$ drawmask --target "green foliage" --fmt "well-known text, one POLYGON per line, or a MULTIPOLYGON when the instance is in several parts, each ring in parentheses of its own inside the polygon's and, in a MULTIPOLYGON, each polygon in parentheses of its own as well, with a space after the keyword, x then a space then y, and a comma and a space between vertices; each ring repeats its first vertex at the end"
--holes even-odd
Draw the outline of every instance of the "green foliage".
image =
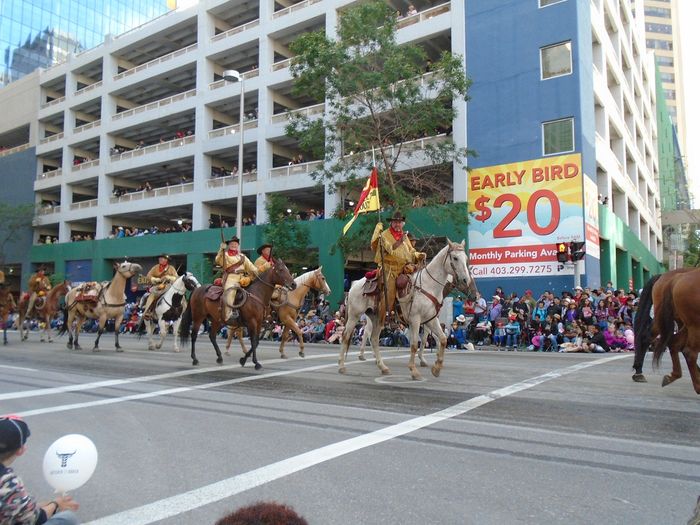
POLYGON ((311 119, 302 115, 293 115, 286 129, 287 135, 298 140, 301 148, 312 158, 325 160, 323 166, 311 176, 328 183, 332 190, 340 189, 345 195, 357 190, 369 173, 374 153, 380 174, 381 201, 400 207, 410 204, 416 195, 428 196, 437 202, 451 200, 452 163, 457 162, 464 165, 469 151, 454 144, 449 132, 457 111, 453 99, 468 99, 469 82, 465 74, 462 58, 445 51, 433 64, 422 46, 411 44, 399 45, 396 40, 396 13, 382 0, 372 0, 351 7, 340 13, 337 41, 329 40, 323 31, 304 34, 289 46, 295 56, 291 68, 295 81, 294 91, 326 103, 323 119, 311 119), (430 160, 430 166, 412 169, 398 161, 419 154, 424 155, 430 160), (444 134, 444 139, 417 143, 420 138, 444 134))
POLYGON ((22 230, 25 230, 31 227, 35 210, 33 204, 29 204, 13 205, 5 203, 0 203, 0 264, 4 263, 4 255, 6 246, 17 240, 22 230))
POLYGON ((684 253, 684 267, 698 267, 700 264, 700 234, 698 230, 692 230, 689 234, 688 238, 687 249, 684 253))
POLYGON ((266 208, 269 222, 264 229, 265 242, 273 243, 273 256, 284 260, 290 270, 294 267, 294 263, 302 263, 306 266, 318 266, 318 252, 310 252, 308 247, 311 243, 309 229, 304 222, 296 218, 299 210, 284 197, 278 194, 268 194, 266 208), (292 213, 287 213, 288 208, 292 213), (314 258, 315 253, 315 260, 309 260, 314 258))

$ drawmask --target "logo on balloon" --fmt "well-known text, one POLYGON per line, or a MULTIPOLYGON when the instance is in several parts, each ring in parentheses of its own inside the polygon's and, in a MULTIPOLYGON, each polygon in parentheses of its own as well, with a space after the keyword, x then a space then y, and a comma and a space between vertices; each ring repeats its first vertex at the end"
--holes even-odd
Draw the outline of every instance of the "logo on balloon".
POLYGON ((85 436, 77 434, 71 434, 62 437, 55 441, 46 452, 43 461, 43 471, 45 479, 56 491, 64 493, 79 488, 89 480, 96 468, 98 456, 96 448, 93 442, 85 436))

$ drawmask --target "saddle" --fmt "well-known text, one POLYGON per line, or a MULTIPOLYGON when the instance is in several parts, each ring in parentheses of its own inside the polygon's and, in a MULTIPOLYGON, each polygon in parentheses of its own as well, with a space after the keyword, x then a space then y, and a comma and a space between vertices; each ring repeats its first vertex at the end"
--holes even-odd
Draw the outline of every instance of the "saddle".
POLYGON ((370 296, 374 296, 379 295, 381 287, 380 286, 381 281, 379 278, 381 275, 381 271, 378 269, 366 272, 365 276, 366 280, 363 286, 363 295, 370 296))
POLYGON ((85 282, 79 289, 76 295, 76 302, 92 302, 96 303, 98 300, 98 286, 97 282, 85 282))
POLYGON ((405 297, 411 293, 412 287, 412 282, 409 274, 405 273, 401 273, 396 279, 396 285, 397 297, 401 298, 405 297))
MULTIPOLYGON (((214 301, 218 301, 221 297, 223 293, 223 289, 220 285, 214 284, 208 286, 205 290, 205 298, 214 301)), ((216 279, 219 280, 221 279, 216 279)))

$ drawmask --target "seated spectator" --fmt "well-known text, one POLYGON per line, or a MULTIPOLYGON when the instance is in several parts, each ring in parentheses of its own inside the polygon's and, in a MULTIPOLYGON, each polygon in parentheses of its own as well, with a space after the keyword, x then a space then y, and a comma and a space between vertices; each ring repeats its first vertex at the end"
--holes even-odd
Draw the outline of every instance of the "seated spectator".
POLYGON ((496 322, 493 340, 496 347, 506 347, 506 339, 505 324, 503 320, 499 319, 496 322))
POLYGON ((417 9, 412 4, 408 6, 407 15, 406 13, 407 18, 409 16, 417 15, 418 13, 417 9))
POLYGON ((477 346, 481 346, 489 343, 489 339, 492 331, 492 326, 490 321, 486 317, 482 317, 477 323, 475 329, 475 337, 477 346))
POLYGON ((521 333, 521 327, 516 315, 511 313, 509 316, 508 322, 505 327, 506 339, 506 348, 511 347, 514 349, 517 349, 521 333))

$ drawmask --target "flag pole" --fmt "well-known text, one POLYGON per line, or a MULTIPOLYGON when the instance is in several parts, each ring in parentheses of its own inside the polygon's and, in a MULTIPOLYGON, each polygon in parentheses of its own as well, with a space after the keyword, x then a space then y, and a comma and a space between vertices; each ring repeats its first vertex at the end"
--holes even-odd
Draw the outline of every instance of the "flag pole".
MULTIPOLYGON (((384 252, 383 241, 382 237, 384 232, 383 230, 379 237, 379 241, 382 281, 385 306, 385 315, 381 322, 385 328, 387 325, 387 320, 390 314, 388 300, 387 283, 385 266, 384 261, 384 252)), ((373 144, 372 149, 372 169, 376 169, 376 163, 375 148, 373 144)), ((381 222, 381 210, 380 206, 377 210, 379 224, 381 222)))

